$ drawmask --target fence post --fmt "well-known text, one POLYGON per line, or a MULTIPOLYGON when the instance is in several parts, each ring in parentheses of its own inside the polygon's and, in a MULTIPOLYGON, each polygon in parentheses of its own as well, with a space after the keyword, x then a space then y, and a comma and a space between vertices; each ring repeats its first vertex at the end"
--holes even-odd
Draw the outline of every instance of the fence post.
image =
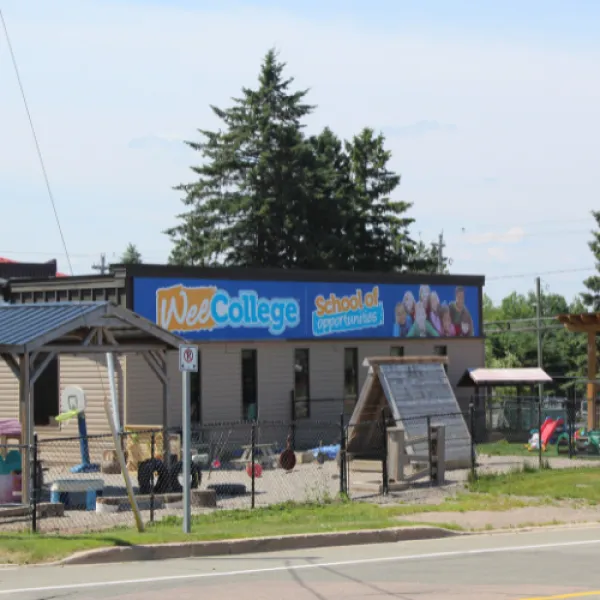
POLYGON ((254 509, 255 507, 255 471, 256 449, 256 424, 254 421, 251 426, 251 508, 254 509))
POLYGON ((431 417, 427 415, 426 420, 427 435, 428 445, 428 451, 429 473, 429 478, 431 482, 433 475, 433 463, 432 458, 433 460, 432 446, 431 423, 431 417))
POLYGON ((344 420, 344 416, 343 411, 340 416, 340 461, 339 465, 340 489, 340 495, 346 494, 346 483, 345 479, 346 473, 345 468, 345 460, 346 446, 345 441, 344 420))
POLYGON ((31 449, 32 454, 31 459, 31 495, 32 517, 31 525, 32 533, 37 533, 37 515, 38 493, 38 438, 37 433, 34 433, 33 441, 33 445, 31 449))
POLYGON ((471 471, 471 476, 474 480, 476 476, 476 461, 475 422, 475 406, 472 400, 469 404, 469 420, 470 438, 471 436, 470 445, 471 471))
POLYGON ((543 450, 542 445, 542 434, 541 430, 542 426, 542 399, 541 396, 538 400, 538 467, 541 471, 543 462, 542 458, 542 454, 543 450))
POLYGON ((568 441, 569 459, 572 459, 574 454, 573 449, 574 451, 573 444, 575 431, 576 415, 576 403, 575 398, 571 399, 568 399, 567 404, 568 409, 567 413, 568 421, 568 441))
POLYGON ((387 425, 386 420, 385 409, 382 409, 381 413, 382 441, 382 490, 384 495, 387 495, 389 491, 388 470, 387 465, 388 461, 387 450, 387 425))
MULTIPOLYGON (((155 475, 152 473, 151 485, 150 490, 150 522, 154 522, 155 502, 155 488, 153 480, 155 475)), ((150 446, 151 458, 151 464, 154 465, 155 455, 155 433, 153 430, 151 433, 151 442, 150 446)))
POLYGON ((297 450, 296 449, 296 444, 295 446, 296 438, 296 422, 295 420, 291 422, 290 430, 290 434, 291 442, 290 446, 293 451, 297 450))

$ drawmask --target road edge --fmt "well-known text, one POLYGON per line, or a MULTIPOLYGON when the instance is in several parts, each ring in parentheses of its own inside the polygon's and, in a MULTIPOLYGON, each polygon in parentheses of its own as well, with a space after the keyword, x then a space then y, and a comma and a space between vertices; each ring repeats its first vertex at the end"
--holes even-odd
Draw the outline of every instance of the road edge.
POLYGON ((165 544, 101 548, 77 553, 53 564, 62 566, 73 565, 85 565, 179 559, 185 558, 263 553, 358 545, 366 545, 435 539, 458 536, 471 535, 465 532, 432 526, 417 526, 329 533, 322 533, 227 540, 186 542, 165 544))

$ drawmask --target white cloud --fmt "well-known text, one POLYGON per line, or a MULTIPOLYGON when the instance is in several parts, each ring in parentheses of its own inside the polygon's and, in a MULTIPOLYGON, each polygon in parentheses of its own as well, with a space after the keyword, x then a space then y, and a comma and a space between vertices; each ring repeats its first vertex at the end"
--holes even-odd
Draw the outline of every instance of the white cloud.
POLYGON ((503 232, 489 232, 477 234, 465 234, 465 241, 470 244, 477 245, 493 243, 506 244, 514 244, 519 243, 523 238, 526 232, 520 227, 513 227, 503 232))

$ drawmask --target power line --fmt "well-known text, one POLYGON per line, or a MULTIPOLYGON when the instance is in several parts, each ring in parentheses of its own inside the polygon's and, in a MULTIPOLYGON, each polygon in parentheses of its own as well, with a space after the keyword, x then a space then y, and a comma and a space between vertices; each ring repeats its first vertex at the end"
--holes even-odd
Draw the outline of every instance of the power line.
MULTIPOLYGON (((59 216, 56 204, 50 183, 43 156, 22 81, 20 75, 17 60, 13 49, 4 15, 0 7, 0 18, 3 28, 21 95, 26 112, 39 161, 41 168, 57 226, 66 258, 69 266, 69 270, 72 276, 74 271, 59 216)), ((30 437, 33 420, 32 412, 35 408, 28 398, 26 433, 25 439, 28 444, 32 441, 30 437)), ((103 396, 106 400, 107 395, 103 376, 98 361, 94 361, 97 371, 103 396)), ((83 323, 86 324, 87 320, 86 315, 82 312, 83 323)))
POLYGON ((573 268, 556 270, 539 272, 541 271, 534 272, 515 274, 498 276, 486 277, 486 281, 494 280, 511 279, 530 277, 563 274, 567 273, 584 272, 594 271, 597 269, 593 266, 585 268, 573 268))
POLYGON ((8 47, 18 84, 21 95, 26 112, 37 153, 42 172, 56 222, 66 258, 68 262, 71 275, 73 275, 73 268, 69 257, 68 250, 58 214, 54 197, 47 172, 37 135, 22 81, 16 58, 2 10, 0 8, 0 16, 8 47))

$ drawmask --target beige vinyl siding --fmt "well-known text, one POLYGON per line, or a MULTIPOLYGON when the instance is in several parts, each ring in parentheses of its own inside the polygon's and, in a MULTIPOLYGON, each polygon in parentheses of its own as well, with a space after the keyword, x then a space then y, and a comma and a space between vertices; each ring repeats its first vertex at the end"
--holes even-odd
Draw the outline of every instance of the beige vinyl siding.
MULTIPOLYGON (((343 389, 343 369, 344 359, 343 348, 339 343, 323 342, 315 342, 305 345, 309 349, 310 385, 310 421, 334 421, 338 419, 342 409, 343 389)), ((297 347, 304 347, 299 343, 297 347)))
MULTIPOLYGON (((310 373, 310 419, 299 422, 299 431, 306 432, 298 439, 308 445, 319 433, 311 429, 311 423, 317 421, 335 423, 339 421, 344 390, 344 348, 358 347, 359 385, 363 384, 368 370, 361 363, 370 356, 387 356, 396 341, 367 342, 345 341, 250 343, 208 343, 200 345, 202 424, 209 426, 214 423, 238 421, 242 418, 241 377, 241 349, 256 349, 257 355, 259 418, 262 421, 290 421, 290 393, 294 386, 294 352, 297 347, 309 349, 310 373)), ((127 356, 126 411, 126 423, 130 425, 162 425, 162 388, 156 377, 140 356, 127 356)), ((465 369, 484 366, 484 343, 482 339, 438 340, 402 340, 406 356, 431 355, 436 345, 448 346, 449 362, 448 375, 451 383, 455 385, 465 369)), ((169 355, 170 400, 169 427, 181 426, 181 376, 178 369, 177 351, 169 355)), ((232 434, 230 442, 246 443, 246 426, 240 434, 232 434)), ((462 392, 456 389, 462 407, 467 408, 470 391, 462 392)), ((277 442, 285 441, 284 432, 277 431, 277 442)), ((264 441, 265 431, 260 437, 264 441)))
MULTIPOLYGON (((154 427, 163 425, 163 387, 162 383, 140 354, 130 354, 125 359, 127 371, 127 376, 125 388, 125 425, 130 426, 145 426, 154 427)), ((167 372, 169 383, 168 414, 168 427, 177 427, 181 425, 182 395, 181 376, 178 365, 178 351, 167 352, 167 372)))
MULTIPOLYGON (((358 393, 359 395, 366 378, 369 369, 363 365, 365 359, 369 357, 386 356, 390 356, 390 348, 391 346, 389 341, 373 342, 368 341, 356 344, 358 347, 358 364, 359 380, 358 393)), ((344 347, 352 347, 352 344, 348 344, 344 347)))
POLYGON ((242 419, 241 384, 241 350, 255 348, 256 344, 231 344, 213 343, 200 346, 202 370, 201 378, 202 394, 202 423, 212 423, 226 421, 236 421, 242 419))
POLYGON ((19 418, 19 380, 13 373, 3 359, 0 359, 0 419, 15 419, 19 418))
MULTIPOLYGON (((86 402, 86 409, 85 414, 88 433, 92 435, 99 434, 109 434, 110 430, 104 406, 105 398, 111 403, 111 392, 105 355, 99 355, 92 357, 61 355, 60 360, 60 393, 68 386, 76 386, 82 388, 85 394, 86 402)), ((115 380, 119 399, 123 394, 123 372, 124 366, 120 360, 115 359, 115 380)), ((60 427, 62 436, 78 435, 77 421, 75 419, 62 423, 60 427)))
MULTIPOLYGON (((294 351, 297 346, 289 343, 283 344, 275 343, 255 344, 257 352, 258 374, 258 410, 259 420, 276 421, 289 421, 291 417, 291 393, 294 388, 294 351)), ((309 361, 313 360, 309 353, 309 361)), ((308 366, 312 369, 312 361, 308 366)))

